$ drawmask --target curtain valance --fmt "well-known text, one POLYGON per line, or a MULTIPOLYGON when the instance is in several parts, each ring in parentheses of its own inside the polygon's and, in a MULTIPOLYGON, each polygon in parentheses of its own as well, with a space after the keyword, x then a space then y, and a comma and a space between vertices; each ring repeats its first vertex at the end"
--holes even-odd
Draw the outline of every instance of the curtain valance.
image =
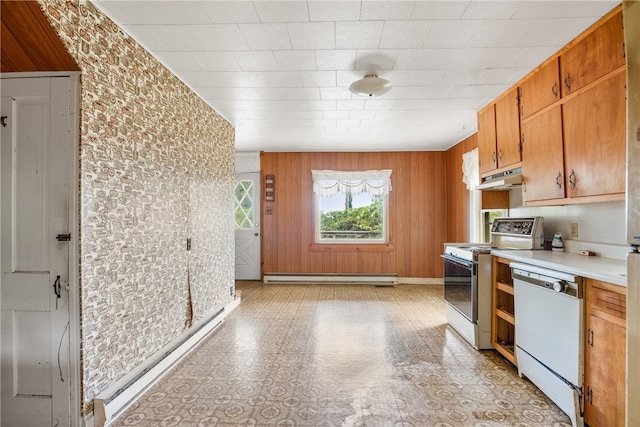
POLYGON ((479 162, 478 149, 476 148, 463 154, 463 162, 462 166, 463 178, 463 182, 465 183, 468 190, 474 190, 476 186, 480 185, 479 174, 479 162))
POLYGON ((372 196, 382 196, 387 194, 392 189, 390 178, 392 170, 345 171, 321 170, 312 170, 313 186, 313 192, 325 198, 334 196, 339 193, 349 195, 355 195, 366 193, 372 196))

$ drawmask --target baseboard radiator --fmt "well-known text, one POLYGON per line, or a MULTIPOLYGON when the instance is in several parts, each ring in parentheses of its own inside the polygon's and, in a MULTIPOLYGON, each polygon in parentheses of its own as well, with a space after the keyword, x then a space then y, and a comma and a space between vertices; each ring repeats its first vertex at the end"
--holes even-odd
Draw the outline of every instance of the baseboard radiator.
POLYGON ((379 286, 394 286, 398 284, 398 277, 396 273, 388 274, 310 274, 288 273, 265 273, 263 280, 264 284, 273 283, 283 284, 288 283, 299 283, 303 284, 314 283, 356 284, 369 284, 379 286))
POLYGON ((98 427, 108 426, 132 404, 140 395, 146 391, 158 381, 196 346, 222 323, 227 314, 239 305, 241 299, 237 296, 233 301, 206 320, 184 333, 132 371, 97 395, 94 400, 93 426, 98 427))

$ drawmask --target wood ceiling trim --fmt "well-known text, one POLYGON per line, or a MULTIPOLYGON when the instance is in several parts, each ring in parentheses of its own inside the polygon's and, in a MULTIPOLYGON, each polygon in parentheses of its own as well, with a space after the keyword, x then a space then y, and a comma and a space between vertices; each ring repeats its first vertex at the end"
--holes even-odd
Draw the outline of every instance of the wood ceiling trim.
POLYGON ((21 0, 19 1, 2 1, 0 13, 2 26, 1 31, 2 42, 1 46, 2 56, 1 72, 63 71, 79 71, 80 69, 63 44, 41 10, 37 2, 21 0))

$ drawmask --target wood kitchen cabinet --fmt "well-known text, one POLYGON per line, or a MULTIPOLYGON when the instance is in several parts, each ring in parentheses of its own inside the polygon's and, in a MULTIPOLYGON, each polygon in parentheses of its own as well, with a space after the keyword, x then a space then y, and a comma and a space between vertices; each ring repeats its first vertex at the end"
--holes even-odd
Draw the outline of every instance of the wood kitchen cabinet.
POLYGON ((560 93, 559 62, 558 58, 554 58, 541 66, 536 70, 521 83, 520 112, 523 119, 528 117, 546 107, 552 104, 560 99, 560 93))
POLYGON ((516 87, 483 109, 478 114, 478 140, 480 175, 485 176, 497 171, 503 171, 517 166, 521 160, 520 145, 520 130, 518 89, 516 87))
POLYGON ((557 106, 527 121, 522 122, 523 147, 522 179, 523 183, 522 190, 523 202, 528 202, 552 199, 561 199, 565 197, 564 163, 561 107, 557 106))
POLYGON ((496 136, 496 129, 495 104, 493 102, 478 112, 478 130, 477 134, 479 157, 479 168, 480 176, 497 169, 496 136))
POLYGON ((574 198, 591 196, 619 194, 624 197, 625 188, 626 100, 626 74, 623 69, 618 74, 601 82, 592 88, 565 102, 563 106, 564 139, 565 151, 565 180, 567 197, 574 198))
POLYGON ((496 101, 495 106, 497 167, 500 169, 508 167, 521 161, 520 130, 519 97, 518 88, 514 87, 496 101))
POLYGON ((612 71, 625 65, 624 38, 622 19, 622 12, 618 9, 617 13, 613 13, 610 17, 591 32, 586 34, 583 38, 577 39, 573 45, 563 52, 560 58, 560 64, 562 83, 562 96, 572 93, 612 71))
POLYGON ((626 344, 626 287, 619 286, 591 279, 586 279, 586 322, 584 384, 585 409, 584 420, 590 427, 613 427, 625 425, 626 344))
POLYGON ((510 260, 494 256, 492 259, 493 263, 492 274, 493 289, 492 296, 492 344, 497 351, 513 364, 517 365, 515 350, 515 325, 514 292, 513 281, 511 275, 511 270, 509 266, 510 260))

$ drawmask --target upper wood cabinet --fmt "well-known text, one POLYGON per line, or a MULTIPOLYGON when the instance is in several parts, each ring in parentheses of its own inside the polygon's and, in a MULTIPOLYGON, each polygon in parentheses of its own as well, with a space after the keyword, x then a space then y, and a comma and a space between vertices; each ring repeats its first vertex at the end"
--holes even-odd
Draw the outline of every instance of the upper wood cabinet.
POLYGON ((524 203, 528 202, 553 199, 561 199, 565 197, 564 161, 563 147, 562 126, 561 105, 543 113, 528 121, 522 123, 523 146, 522 179, 523 183, 522 192, 524 203))
POLYGON ((519 101, 517 86, 478 113, 478 143, 480 168, 480 176, 487 175, 499 169, 504 170, 521 161, 520 138, 519 101))
POLYGON ((507 167, 521 161, 520 136, 519 103, 518 88, 516 87, 507 92, 507 93, 496 101, 495 106, 496 134, 496 142, 497 164, 498 169, 507 167))
POLYGON ((521 92, 520 105, 522 118, 528 117, 546 107, 559 100, 561 91, 560 87, 559 68, 559 64, 558 57, 540 67, 524 80, 521 84, 521 92))
POLYGON ((560 65, 562 84, 562 95, 564 96, 577 90, 625 64, 624 43, 624 38, 622 22, 622 11, 613 15, 594 30, 565 51, 560 58, 560 65))
POLYGON ((567 196, 571 198, 619 193, 625 194, 625 171, 626 103, 625 92, 626 72, 621 72, 615 76, 604 81, 564 103, 563 107, 566 181, 567 196))
POLYGON ((495 104, 491 103, 485 108, 478 112, 478 132, 477 132, 479 156, 479 171, 481 175, 497 169, 496 135, 496 125, 495 104))

